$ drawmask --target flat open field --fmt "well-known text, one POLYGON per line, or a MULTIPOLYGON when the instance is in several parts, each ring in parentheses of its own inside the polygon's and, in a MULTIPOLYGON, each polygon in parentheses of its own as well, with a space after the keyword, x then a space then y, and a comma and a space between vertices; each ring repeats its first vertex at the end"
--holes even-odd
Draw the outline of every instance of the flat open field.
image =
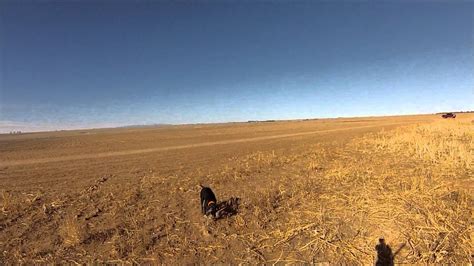
POLYGON ((434 262, 451 262, 468 263, 472 258, 472 203, 474 131, 473 115, 460 113, 456 119, 444 120, 434 115, 271 122, 87 130, 8 135, 0 135, 0 249, 0 262, 89 262, 94 261, 179 263, 259 263, 292 262, 373 263, 376 255, 375 246, 381 235, 391 247, 397 263, 434 262), (236 213, 215 221, 200 214, 198 184, 210 185, 220 202, 232 201, 236 213))

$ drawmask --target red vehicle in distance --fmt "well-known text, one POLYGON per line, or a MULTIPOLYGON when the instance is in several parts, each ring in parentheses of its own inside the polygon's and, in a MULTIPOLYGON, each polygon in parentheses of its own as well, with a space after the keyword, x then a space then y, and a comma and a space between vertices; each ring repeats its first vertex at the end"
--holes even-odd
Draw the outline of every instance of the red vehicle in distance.
POLYGON ((443 118, 447 119, 448 118, 454 118, 452 119, 456 118, 456 114, 452 113, 445 113, 447 114, 443 114, 442 117, 443 118))

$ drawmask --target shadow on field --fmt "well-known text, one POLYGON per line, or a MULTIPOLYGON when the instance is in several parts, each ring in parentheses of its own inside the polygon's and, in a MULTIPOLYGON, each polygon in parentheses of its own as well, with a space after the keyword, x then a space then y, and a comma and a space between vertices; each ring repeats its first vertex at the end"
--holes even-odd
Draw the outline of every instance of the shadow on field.
POLYGON ((229 199, 218 203, 217 208, 218 212, 217 210, 216 218, 219 219, 230 217, 237 214, 240 202, 240 200, 241 199, 233 197, 229 199))
POLYGON ((388 244, 386 244, 384 239, 380 237, 379 241, 379 245, 378 243, 375 248, 377 252, 377 259, 375 265, 377 266, 394 265, 394 255, 391 248, 388 244))
POLYGON ((378 266, 389 266, 394 265, 394 260, 396 255, 404 248, 406 244, 404 242, 393 254, 391 247, 387 244, 386 244, 384 239, 380 237, 379 242, 380 243, 376 245, 375 249, 377 252, 377 259, 375 265, 378 266))

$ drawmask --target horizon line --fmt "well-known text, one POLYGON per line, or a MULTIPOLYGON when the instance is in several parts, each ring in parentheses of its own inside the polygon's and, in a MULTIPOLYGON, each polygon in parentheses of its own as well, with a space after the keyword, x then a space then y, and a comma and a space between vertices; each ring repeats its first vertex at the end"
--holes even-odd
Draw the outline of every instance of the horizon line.
MULTIPOLYGON (((183 123, 160 123, 138 124, 133 124, 113 125, 107 126, 107 122, 102 125, 104 126, 82 126, 67 128, 59 128, 55 129, 46 127, 54 127, 55 125, 48 124, 38 125, 28 125, 35 127, 45 127, 44 129, 32 130, 27 131, 14 129, 6 130, 1 129, 1 122, 20 123, 24 122, 12 121, 0 121, 0 135, 10 135, 27 134, 64 131, 96 130, 107 129, 133 128, 148 127, 170 127, 175 126, 198 125, 213 125, 222 124, 245 123, 257 123, 280 122, 298 121, 319 120, 349 118, 363 118, 386 117, 404 116, 427 115, 436 115, 450 112, 453 113, 474 113, 474 110, 465 110, 463 111, 452 111, 429 113, 392 114, 376 115, 348 116, 326 117, 299 118, 283 119, 244 120, 238 121, 237 120, 231 121, 209 122, 183 123)), ((26 123, 21 126, 28 126, 26 123)))

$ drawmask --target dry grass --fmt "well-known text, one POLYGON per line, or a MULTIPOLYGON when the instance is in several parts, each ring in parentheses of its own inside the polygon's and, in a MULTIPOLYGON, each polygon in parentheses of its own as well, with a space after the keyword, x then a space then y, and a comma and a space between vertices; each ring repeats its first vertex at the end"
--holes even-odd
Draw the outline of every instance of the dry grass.
POLYGON ((467 168, 472 170, 474 163, 474 124, 467 121, 458 121, 444 120, 433 124, 400 128, 392 132, 385 134, 379 134, 373 139, 369 139, 368 142, 376 145, 377 149, 381 149, 405 154, 434 164, 441 164, 443 168, 467 168))
MULTIPOLYGON (((274 210, 288 219, 277 219, 260 234, 251 235, 256 251, 281 254, 276 258, 258 257, 261 262, 313 262, 374 263, 374 247, 378 238, 383 235, 395 251, 399 250, 395 259, 397 263, 468 263, 473 249, 471 218, 473 198, 458 180, 467 180, 472 185, 472 176, 465 174, 472 171, 474 129, 470 123, 441 121, 433 124, 416 126, 369 136, 352 142, 329 165, 326 161, 324 173, 314 172, 322 163, 310 160, 306 168, 310 173, 309 178, 293 178, 292 184, 285 193, 277 193, 277 199, 287 196, 281 205, 261 204, 253 210, 258 221, 265 221, 274 210), (454 169, 456 173, 464 173, 457 181, 446 178, 454 169)), ((271 195, 263 198, 272 199, 271 195)))
POLYGON ((81 223, 76 216, 71 215, 65 218, 63 223, 59 228, 59 234, 61 237, 63 241, 63 245, 66 247, 71 247, 81 243, 84 240, 86 227, 81 224, 81 223))
POLYGON ((11 195, 5 190, 3 190, 2 193, 2 212, 7 212, 11 204, 11 195))

